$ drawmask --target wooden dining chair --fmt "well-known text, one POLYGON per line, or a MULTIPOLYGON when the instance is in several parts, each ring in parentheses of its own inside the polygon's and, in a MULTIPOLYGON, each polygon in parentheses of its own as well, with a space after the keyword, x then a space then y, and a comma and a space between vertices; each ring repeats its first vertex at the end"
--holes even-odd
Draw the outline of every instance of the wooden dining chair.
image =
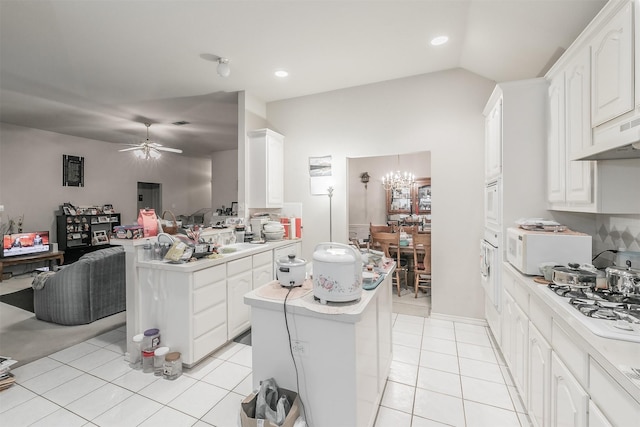
POLYGON ((423 288, 431 290, 431 233, 421 233, 415 232, 412 237, 414 264, 414 284, 415 298, 417 298, 419 288, 423 288))
POLYGON ((390 225, 375 225, 371 223, 370 224, 370 235, 371 235, 375 232, 388 232, 390 233, 394 231, 393 227, 390 225))
POLYGON ((404 274, 405 282, 407 276, 407 272, 406 268, 401 266, 400 252, 399 247, 399 239, 400 233, 382 232, 374 232, 371 236, 371 243, 373 248, 377 248, 383 252, 385 257, 394 259, 396 263, 394 278, 397 288, 398 296, 400 296, 400 288, 401 286, 400 273, 404 274))

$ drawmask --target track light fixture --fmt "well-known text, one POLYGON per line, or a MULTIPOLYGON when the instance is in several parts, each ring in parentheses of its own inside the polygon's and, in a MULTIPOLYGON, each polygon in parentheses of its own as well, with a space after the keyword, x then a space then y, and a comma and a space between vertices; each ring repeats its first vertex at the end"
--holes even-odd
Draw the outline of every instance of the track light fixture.
POLYGON ((219 57, 218 59, 217 74, 222 77, 228 77, 230 74, 229 60, 226 58, 219 57))

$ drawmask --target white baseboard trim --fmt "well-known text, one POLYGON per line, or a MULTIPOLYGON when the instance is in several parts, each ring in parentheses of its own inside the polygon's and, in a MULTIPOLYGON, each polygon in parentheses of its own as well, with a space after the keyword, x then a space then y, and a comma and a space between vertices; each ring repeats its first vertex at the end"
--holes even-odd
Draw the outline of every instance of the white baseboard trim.
POLYGON ((483 326, 487 327, 488 325, 486 319, 481 319, 450 315, 435 313, 432 312, 430 317, 434 319, 451 321, 464 323, 483 326))

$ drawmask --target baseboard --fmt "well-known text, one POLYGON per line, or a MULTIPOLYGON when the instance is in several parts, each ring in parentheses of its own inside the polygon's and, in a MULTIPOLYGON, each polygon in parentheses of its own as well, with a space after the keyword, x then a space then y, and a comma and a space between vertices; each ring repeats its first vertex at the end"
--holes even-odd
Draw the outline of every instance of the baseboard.
POLYGON ((449 315, 436 313, 432 312, 430 317, 434 319, 451 321, 464 323, 483 326, 488 326, 486 319, 469 318, 467 317, 449 315))

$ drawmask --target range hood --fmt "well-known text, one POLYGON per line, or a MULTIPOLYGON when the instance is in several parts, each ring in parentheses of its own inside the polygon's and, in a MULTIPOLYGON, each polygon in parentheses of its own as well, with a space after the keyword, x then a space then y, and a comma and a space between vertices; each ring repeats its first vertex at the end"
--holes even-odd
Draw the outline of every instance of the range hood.
POLYGON ((594 130, 593 137, 593 145, 584 151, 578 156, 571 160, 606 160, 625 159, 640 158, 640 112, 636 112, 633 116, 615 124, 607 127, 603 126, 594 130))

